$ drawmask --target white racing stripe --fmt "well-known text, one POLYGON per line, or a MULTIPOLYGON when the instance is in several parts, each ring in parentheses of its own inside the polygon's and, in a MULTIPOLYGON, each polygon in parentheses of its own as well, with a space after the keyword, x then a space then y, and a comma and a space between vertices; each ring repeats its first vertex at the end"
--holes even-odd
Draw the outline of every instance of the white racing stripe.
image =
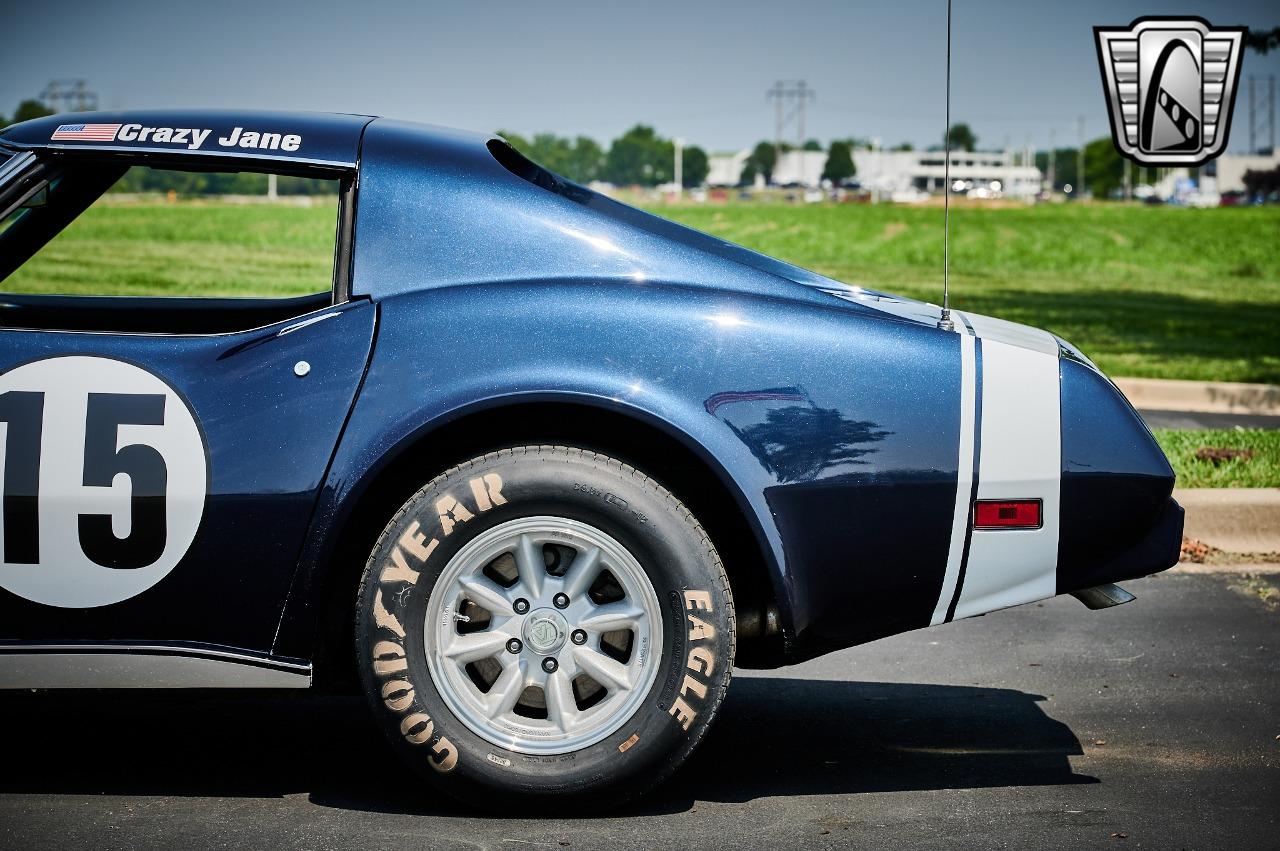
MULTIPOLYGON (((979 438, 977 499, 1041 499, 1043 527, 1036 530, 973 531, 954 616, 955 620, 1056 595, 1061 463, 1059 361, 1056 341, 1049 334, 1014 325, 1019 337, 1042 336, 1038 345, 1028 346, 1029 341, 1005 342, 985 336, 982 340, 981 422, 979 438)), ((975 330, 982 337, 982 322, 974 321, 975 330)))
POLYGON ((953 311, 956 316, 982 340, 1004 343, 1058 357, 1059 347, 1057 340, 1052 334, 1037 328, 978 314, 972 314, 953 311))
POLYGON ((961 368, 960 407, 957 487, 953 517, 953 525, 947 563, 941 590, 931 620, 931 626, 945 621, 958 584, 967 541, 974 469, 976 402, 976 338, 966 332, 960 339, 961 368))

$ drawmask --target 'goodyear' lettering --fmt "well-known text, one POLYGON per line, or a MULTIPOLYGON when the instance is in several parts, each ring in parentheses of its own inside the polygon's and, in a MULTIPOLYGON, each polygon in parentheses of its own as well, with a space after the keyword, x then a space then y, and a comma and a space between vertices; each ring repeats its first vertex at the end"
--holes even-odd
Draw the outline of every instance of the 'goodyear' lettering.
MULTIPOLYGON (((407 656, 402 643, 406 633, 395 607, 403 604, 404 585, 416 586, 421 574, 421 568, 439 546, 439 538, 426 535, 419 521, 414 519, 394 542, 379 574, 380 585, 397 585, 396 591, 385 598, 381 587, 375 592, 372 617, 377 627, 395 638, 378 640, 372 648, 372 668, 377 677, 385 678, 380 690, 381 700, 389 711, 400 717, 399 733, 410 745, 426 745, 430 752, 429 762, 437 771, 448 772, 457 765, 458 751, 448 738, 438 733, 434 720, 415 703, 416 690, 409 676, 407 656), (387 599, 392 600, 392 609, 387 606, 387 599)), ((449 536, 458 526, 495 507, 507 504, 501 477, 494 472, 470 479, 468 487, 475 506, 475 512, 451 493, 444 493, 434 504, 442 536, 449 536)), ((222 145, 232 138, 244 141, 239 128, 231 136, 217 141, 222 145)))

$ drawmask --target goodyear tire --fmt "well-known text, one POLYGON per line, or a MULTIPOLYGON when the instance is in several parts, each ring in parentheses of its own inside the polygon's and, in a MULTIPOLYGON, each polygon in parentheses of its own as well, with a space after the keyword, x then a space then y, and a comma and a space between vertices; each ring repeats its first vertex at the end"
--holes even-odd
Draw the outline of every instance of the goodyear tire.
POLYGON ((688 757, 714 718, 729 682, 735 645, 733 607, 727 579, 711 541, 687 509, 659 484, 627 465, 598 454, 566 447, 529 446, 488 454, 453 468, 420 489, 389 522, 370 556, 361 583, 356 626, 360 671, 376 717, 398 753, 424 778, 461 800, 486 808, 532 805, 553 809, 609 806, 635 796, 668 776, 688 757))

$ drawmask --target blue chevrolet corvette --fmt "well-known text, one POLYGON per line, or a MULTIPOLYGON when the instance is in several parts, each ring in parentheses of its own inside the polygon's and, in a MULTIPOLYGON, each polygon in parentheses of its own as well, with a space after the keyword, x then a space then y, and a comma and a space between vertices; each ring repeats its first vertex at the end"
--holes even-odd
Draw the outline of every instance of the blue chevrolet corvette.
POLYGON ((1093 609, 1130 599, 1114 582, 1163 570, 1177 561, 1182 521, 1171 468, 1132 406, 1081 352, 1045 331, 960 311, 944 323, 938 307, 835 281, 631 208, 545 171, 498 138, 356 115, 161 111, 57 115, 0 131, 0 282, 11 281, 132 169, 201 176, 261 173, 332 182, 337 199, 331 286, 313 296, 278 298, 79 296, 0 289, 0 465, 0 688, 362 688, 395 749, 432 784, 467 801, 606 805, 636 795, 676 770, 706 732, 725 694, 733 667, 775 667, 902 632, 1071 592, 1093 609))

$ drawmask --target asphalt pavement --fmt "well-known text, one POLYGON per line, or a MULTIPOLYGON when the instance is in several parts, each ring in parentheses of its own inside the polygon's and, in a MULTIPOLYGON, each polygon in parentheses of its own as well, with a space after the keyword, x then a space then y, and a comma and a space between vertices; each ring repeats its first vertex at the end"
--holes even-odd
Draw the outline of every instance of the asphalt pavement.
POLYGON ((1094 613, 1067 597, 892 638, 776 672, 740 672, 705 744, 671 782, 637 804, 604 818, 492 818, 468 811, 416 786, 372 727, 361 700, 294 695, 44 693, 0 696, 0 848, 41 848, 786 848, 848 846, 919 848, 1277 848, 1280 838, 1280 612, 1262 598, 1280 576, 1166 574, 1126 584, 1137 601, 1094 613))

